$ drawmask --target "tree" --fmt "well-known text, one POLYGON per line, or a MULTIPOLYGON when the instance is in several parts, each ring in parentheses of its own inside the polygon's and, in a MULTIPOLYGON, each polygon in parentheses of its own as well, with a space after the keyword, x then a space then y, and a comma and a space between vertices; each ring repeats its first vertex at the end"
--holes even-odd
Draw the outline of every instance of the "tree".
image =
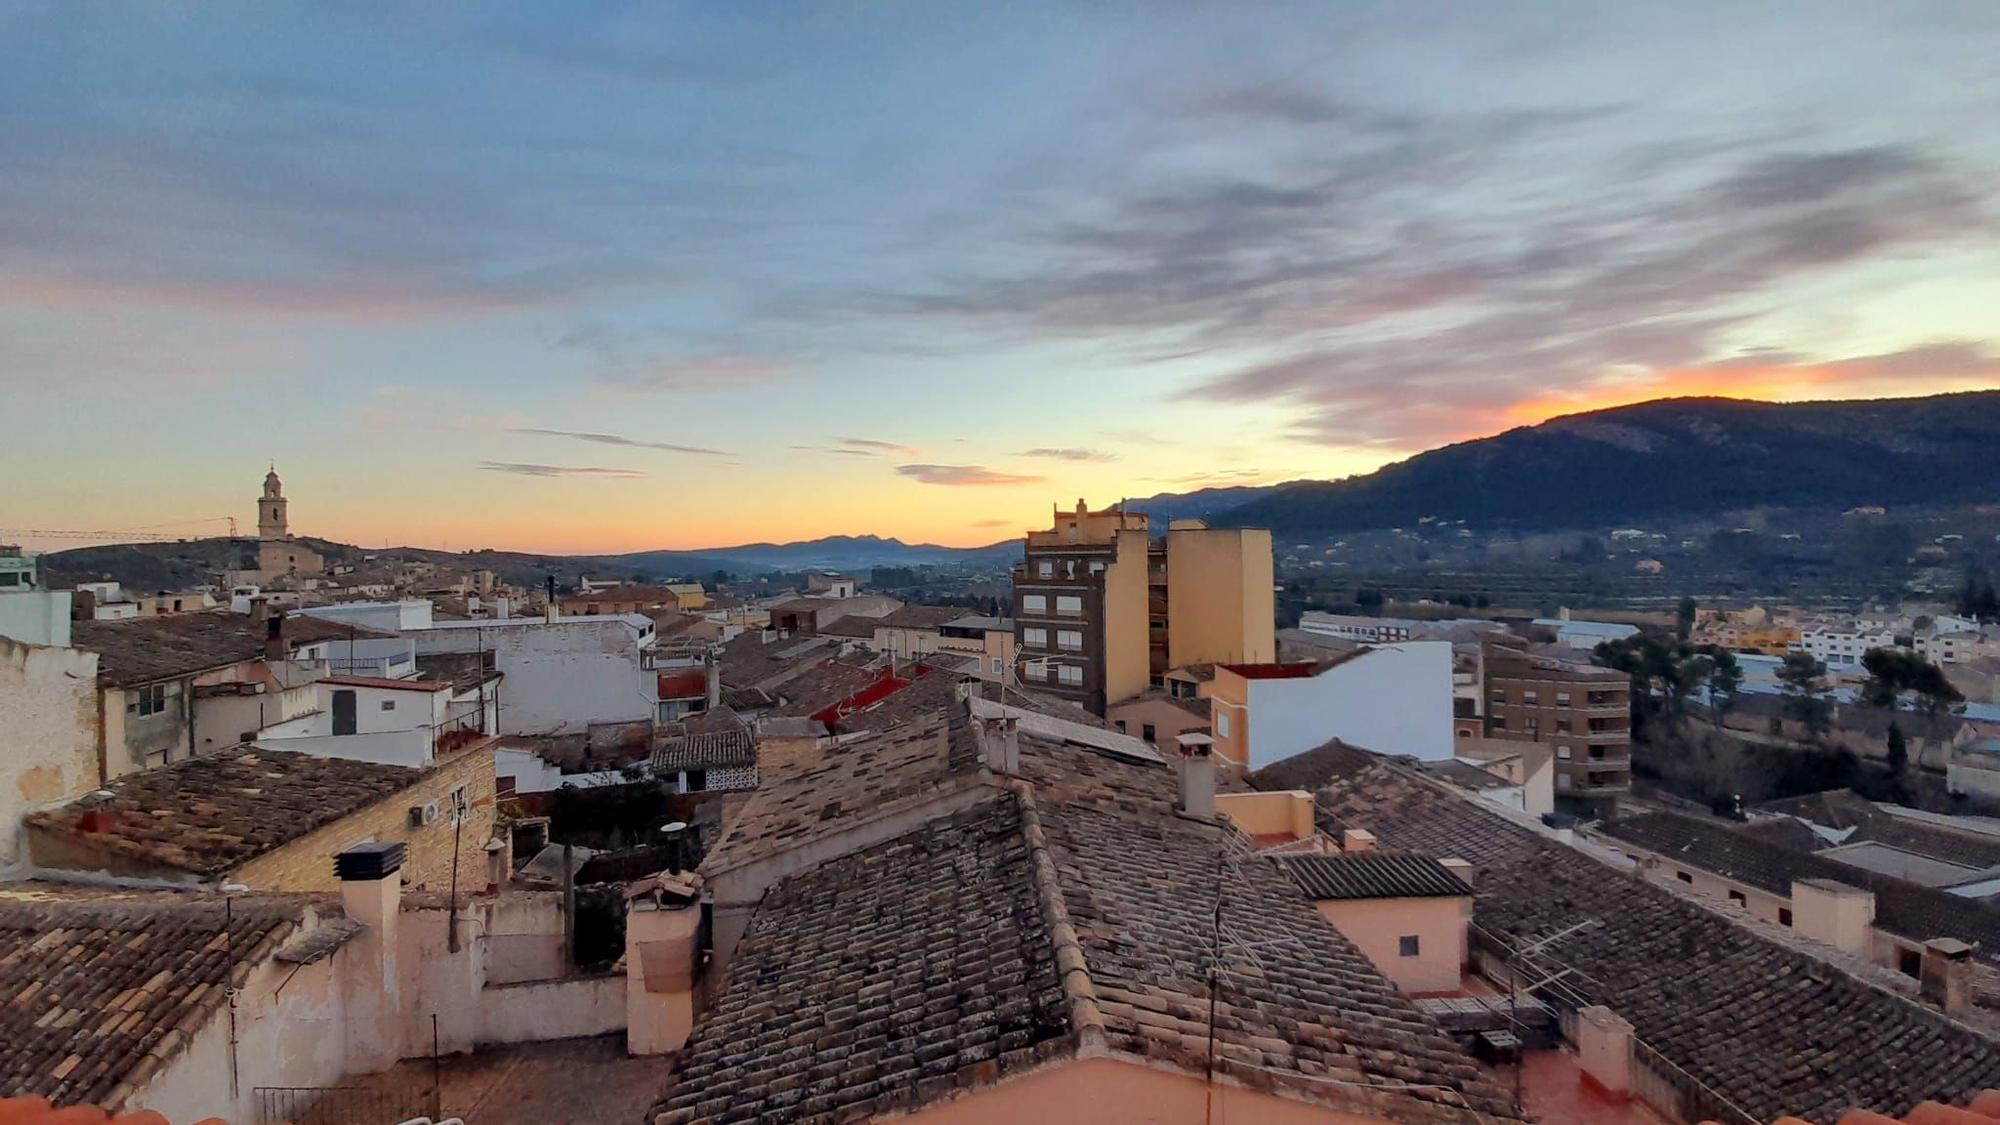
POLYGON ((1719 729, 1723 726, 1727 711, 1737 702, 1745 675, 1734 653, 1719 647, 1712 647, 1708 651, 1713 664, 1706 678, 1708 701, 1715 726, 1719 729))
POLYGON ((1697 603, 1693 597, 1687 596, 1680 599, 1677 609, 1677 621, 1676 630, 1678 638, 1684 642, 1689 640, 1697 614, 1697 603))
POLYGON ((1804 725, 1810 738, 1816 741, 1830 729, 1833 710, 1832 702, 1827 698, 1828 685, 1824 678, 1826 670, 1825 664, 1802 651, 1788 652, 1776 672, 1784 697, 1784 713, 1804 725))
POLYGON ((1870 673, 1862 685, 1860 695, 1866 705, 1892 711, 1901 709, 1904 695, 1912 696, 1914 709, 1925 716, 1927 737, 1935 740, 1939 735, 1938 726, 1943 715, 1958 708, 1965 698, 1939 667, 1913 651, 1898 647, 1873 649, 1863 655, 1863 666, 1870 673))
POLYGON ((1887 739, 1887 764, 1891 774, 1900 777, 1908 766, 1908 751, 1905 738, 1899 725, 1893 720, 1889 727, 1887 739))

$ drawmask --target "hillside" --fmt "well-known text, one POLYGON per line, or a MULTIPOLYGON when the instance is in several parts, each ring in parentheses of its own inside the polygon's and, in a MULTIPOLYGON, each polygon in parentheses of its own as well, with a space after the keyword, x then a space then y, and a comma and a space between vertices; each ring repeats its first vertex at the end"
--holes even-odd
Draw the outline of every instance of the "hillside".
POLYGON ((2000 390, 1921 398, 1781 404, 1710 398, 1670 399, 1569 416, 1430 451, 1362 476, 1331 482, 1302 482, 1279 486, 1212 517, 1217 524, 1268 527, 1281 532, 1340 532, 1406 525, 1424 516, 1527 529, 1574 529, 1768 506, 1800 510, 1842 510, 1863 505, 1960 504, 2000 501, 2000 477, 1992 470, 1994 451, 2000 449, 2000 390))

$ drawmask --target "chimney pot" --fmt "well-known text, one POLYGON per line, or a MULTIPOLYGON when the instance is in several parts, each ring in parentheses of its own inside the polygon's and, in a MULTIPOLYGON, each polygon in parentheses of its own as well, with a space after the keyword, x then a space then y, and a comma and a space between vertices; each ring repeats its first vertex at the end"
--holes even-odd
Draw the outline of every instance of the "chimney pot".
POLYGON ((1177 741, 1180 754, 1180 810, 1190 816, 1209 818, 1215 816, 1215 791, 1216 785, 1212 738, 1202 732, 1187 732, 1178 736, 1177 741))
POLYGON ((1005 714, 982 721, 977 728, 984 764, 993 772, 1005 775, 1019 774, 1020 759, 1019 752, 1018 720, 1014 716, 1005 714))
POLYGON ((1342 851, 1347 852, 1363 852, 1376 850, 1377 841, 1373 833, 1364 829, 1345 829, 1342 838, 1342 851))

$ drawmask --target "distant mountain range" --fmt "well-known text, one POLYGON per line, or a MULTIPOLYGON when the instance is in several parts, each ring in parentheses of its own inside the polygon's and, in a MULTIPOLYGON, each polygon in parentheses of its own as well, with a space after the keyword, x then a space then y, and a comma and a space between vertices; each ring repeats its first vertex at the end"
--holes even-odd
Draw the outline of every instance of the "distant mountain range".
POLYGON ((1273 486, 1210 517, 1215 524, 1268 527, 1285 533, 1342 532, 1407 525, 1425 516, 1485 526, 1554 530, 1600 527, 1763 507, 1837 511, 1859 506, 1953 505, 2000 501, 2000 390, 1916 398, 1783 404, 1712 398, 1671 399, 1572 415, 1419 454, 1366 475, 1331 482, 1309 481, 1273 486))
MULTIPOLYGON (((1917 398, 1780 404, 1712 398, 1669 399, 1574 415, 1432 450, 1354 478, 1159 494, 1127 503, 1150 516, 1157 532, 1173 519, 1201 518, 1219 526, 1260 526, 1286 534, 1340 533, 1413 524, 1422 517, 1525 530, 1570 530, 1652 522, 1759 507, 1837 511, 1859 506, 1951 505, 2000 502, 2000 390, 1917 398)), ((949 566, 995 570, 1019 558, 1018 538, 974 548, 954 548, 864 535, 681 551, 574 556, 498 552, 456 553, 413 548, 374 550, 307 539, 331 558, 355 559, 366 553, 494 569, 509 581, 534 583, 551 572, 566 584, 580 574, 650 577, 828 569, 859 571, 886 566, 949 566)), ((109 575, 136 589, 164 589, 209 580, 242 553, 240 541, 198 540, 81 548, 43 556, 46 570, 72 580, 109 575)))

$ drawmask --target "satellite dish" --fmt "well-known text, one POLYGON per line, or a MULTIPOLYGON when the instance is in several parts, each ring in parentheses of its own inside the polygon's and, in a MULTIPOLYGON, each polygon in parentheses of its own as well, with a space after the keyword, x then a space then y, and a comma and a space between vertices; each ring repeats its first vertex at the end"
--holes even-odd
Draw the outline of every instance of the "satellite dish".
POLYGON ((677 821, 662 826, 659 830, 662 834, 674 834, 683 831, 688 827, 687 823, 677 821))

